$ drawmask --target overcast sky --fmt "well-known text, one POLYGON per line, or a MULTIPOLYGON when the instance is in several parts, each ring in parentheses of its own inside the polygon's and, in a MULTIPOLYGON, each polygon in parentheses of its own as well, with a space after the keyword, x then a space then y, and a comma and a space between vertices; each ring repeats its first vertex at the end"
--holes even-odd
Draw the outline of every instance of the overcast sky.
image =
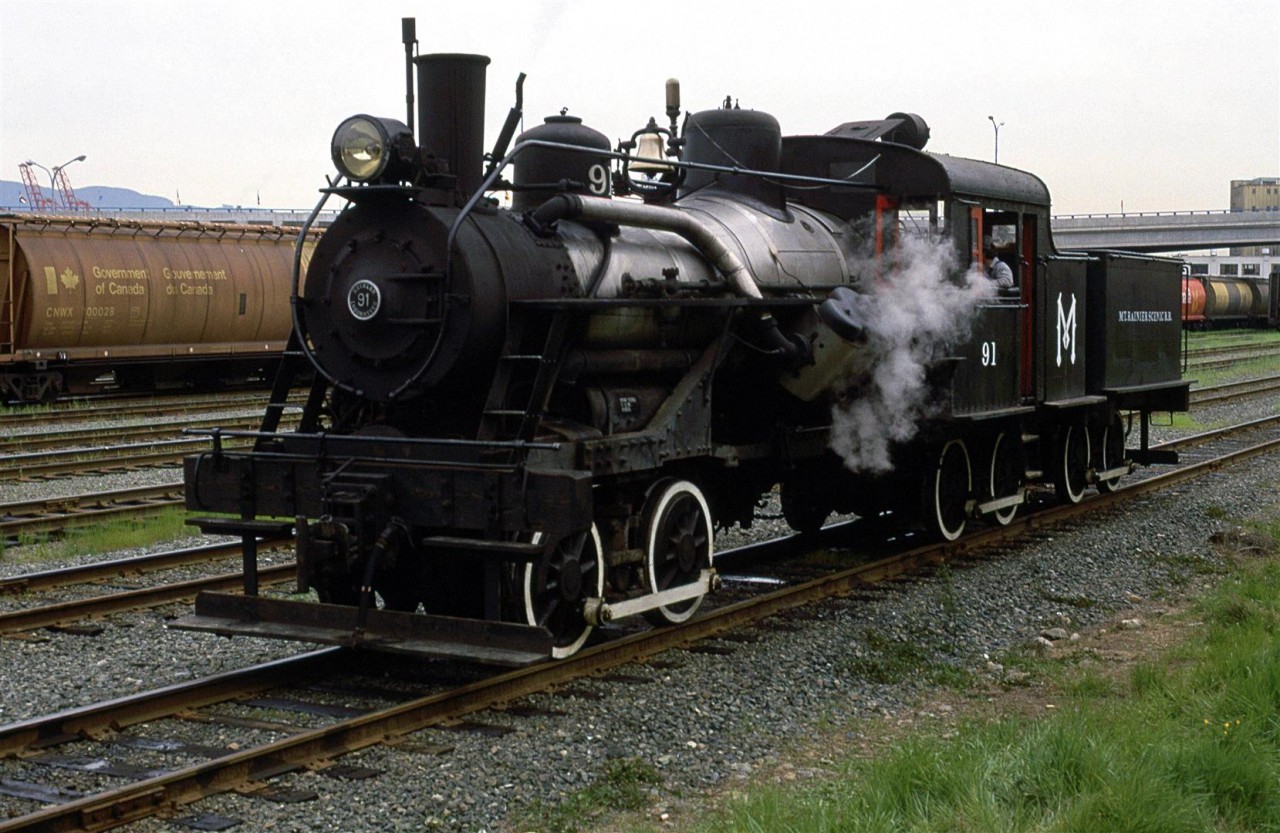
POLYGON ((731 94, 742 106, 773 113, 786 133, 821 133, 842 122, 915 111, 932 127, 931 151, 991 160, 998 121, 1000 162, 1039 174, 1051 189, 1055 213, 1226 209, 1230 180, 1280 175, 1280 4, 1274 0, 996 0, 889 2, 794 0, 779 2, 606 3, 601 0, 426 2, 107 0, 0 0, 0 179, 18 180, 18 164, 30 158, 50 168, 82 154, 88 158, 67 168, 74 186, 118 186, 202 206, 310 207, 331 168, 327 144, 341 119, 359 112, 405 118, 400 17, 417 16, 420 52, 474 52, 490 55, 486 146, 491 147, 513 98, 515 76, 525 71, 525 128, 566 107, 615 141, 662 115, 664 80, 681 79, 684 110, 709 109, 731 94))

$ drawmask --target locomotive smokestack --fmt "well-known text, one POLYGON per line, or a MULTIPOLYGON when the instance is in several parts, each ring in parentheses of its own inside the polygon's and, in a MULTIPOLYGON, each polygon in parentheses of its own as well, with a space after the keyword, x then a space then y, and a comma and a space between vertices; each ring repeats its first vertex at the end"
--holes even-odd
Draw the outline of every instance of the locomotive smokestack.
POLYGON ((485 87, 486 68, 490 61, 487 56, 462 54, 430 54, 414 59, 418 69, 419 119, 419 145, 429 153, 447 162, 451 173, 457 176, 457 192, 465 197, 473 193, 481 185, 483 159, 485 87))

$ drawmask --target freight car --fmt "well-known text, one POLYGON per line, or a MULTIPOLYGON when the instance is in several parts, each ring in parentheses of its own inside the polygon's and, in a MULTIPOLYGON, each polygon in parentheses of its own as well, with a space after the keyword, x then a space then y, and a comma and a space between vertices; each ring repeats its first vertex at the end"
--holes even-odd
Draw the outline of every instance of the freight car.
POLYGON ((1202 329, 1220 327, 1259 327, 1280 325, 1275 312, 1277 303, 1276 293, 1280 278, 1280 269, 1270 274, 1244 277, 1221 275, 1193 274, 1184 265, 1182 316, 1184 326, 1189 329, 1202 329))
MULTIPOLYGON (((48 402, 63 394, 90 392, 94 380, 109 373, 121 388, 144 391, 170 385, 210 385, 272 377, 290 332, 289 296, 298 231, 276 227, 4 215, 0 223, 0 401, 48 402)), ((304 263, 309 259, 310 241, 300 249, 304 263)))
POLYGON ((315 382, 297 430, 277 430, 283 400, 276 395, 250 450, 213 446, 185 462, 186 503, 205 532, 240 535, 245 545, 244 594, 204 594, 177 627, 514 663, 571 655, 603 622, 637 614, 661 624, 687 620, 717 583, 712 555, 716 527, 750 524, 761 501, 778 487, 786 520, 800 531, 815 531, 833 511, 886 518, 953 540, 973 521, 1006 524, 1037 494, 1080 502, 1089 486, 1110 490, 1136 465, 1168 460, 1148 446, 1148 414, 1186 409, 1188 383, 1181 379, 1178 262, 1116 253, 1058 253, 1050 237, 1049 191, 1037 177, 1015 169, 923 151, 929 127, 914 114, 841 124, 824 135, 785 136, 771 115, 730 107, 681 116, 677 85, 668 82, 668 128, 651 122, 618 147, 564 112, 526 133, 506 152, 520 112, 516 107, 487 158, 483 150, 484 56, 430 55, 417 58, 420 137, 399 120, 356 115, 338 126, 330 149, 341 176, 327 192, 350 202, 321 239, 293 297, 294 332, 276 394, 295 370, 315 367, 315 382), (314 591, 319 603, 258 596, 256 548, 261 539, 294 535, 300 591, 314 591), (1017 285, 1001 291, 984 274, 993 257, 1005 258, 1017 285), (511 189, 510 211, 488 195, 511 189))

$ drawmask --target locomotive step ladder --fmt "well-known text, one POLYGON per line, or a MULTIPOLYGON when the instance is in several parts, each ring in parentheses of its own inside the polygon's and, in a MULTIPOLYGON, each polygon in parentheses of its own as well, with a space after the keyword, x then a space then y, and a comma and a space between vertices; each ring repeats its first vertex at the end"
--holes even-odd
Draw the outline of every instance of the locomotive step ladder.
POLYGON ((543 417, 560 370, 565 338, 571 313, 565 310, 557 310, 551 314, 545 342, 540 353, 521 352, 528 310, 513 316, 480 422, 477 440, 531 442, 543 417), (516 392, 521 384, 528 384, 528 394, 522 396, 516 392))
MULTIPOLYGON (((303 350, 296 330, 292 329, 274 379, 269 401, 264 411, 260 431, 264 434, 276 433, 288 403, 289 392, 301 377, 313 367, 303 350)), ((304 421, 297 430, 308 432, 315 429, 315 418, 306 416, 318 412, 327 388, 322 375, 313 371, 313 378, 304 412, 304 421)))

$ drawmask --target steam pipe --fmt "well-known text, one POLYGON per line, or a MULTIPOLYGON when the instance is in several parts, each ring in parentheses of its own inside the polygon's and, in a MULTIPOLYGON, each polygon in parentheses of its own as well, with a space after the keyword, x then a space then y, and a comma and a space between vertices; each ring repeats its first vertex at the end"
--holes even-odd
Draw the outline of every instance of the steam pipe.
MULTIPOLYGON (((561 219, 579 219, 673 232, 687 240, 723 274, 738 296, 755 299, 764 298, 748 268, 711 227, 687 212, 667 207, 611 200, 574 194, 557 194, 526 216, 536 230, 561 219)), ((811 361, 811 350, 803 338, 783 333, 773 315, 766 310, 759 315, 761 334, 767 343, 768 352, 799 365, 811 361)))
POLYGON ((716 266, 739 296, 758 299, 763 297, 750 271, 737 255, 723 242, 713 229, 687 212, 659 206, 625 202, 572 194, 559 194, 549 199, 528 215, 536 227, 544 227, 561 219, 582 219, 672 232, 684 238, 716 266))

